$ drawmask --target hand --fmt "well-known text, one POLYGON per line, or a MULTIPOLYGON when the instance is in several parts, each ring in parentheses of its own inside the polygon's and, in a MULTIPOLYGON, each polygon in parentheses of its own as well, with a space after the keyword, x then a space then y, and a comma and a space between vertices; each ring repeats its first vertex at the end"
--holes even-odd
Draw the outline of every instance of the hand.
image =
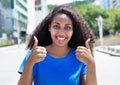
POLYGON ((29 61, 33 61, 31 62, 36 63, 44 60, 46 56, 47 51, 46 50, 44 47, 38 46, 38 40, 34 35, 34 43, 33 47, 32 52, 29 58, 29 61))
POLYGON ((87 65, 92 64, 90 63, 94 63, 94 59, 91 52, 89 43, 90 41, 90 39, 87 39, 85 43, 85 46, 87 47, 79 46, 77 47, 76 52, 76 56, 79 61, 83 62, 87 65))

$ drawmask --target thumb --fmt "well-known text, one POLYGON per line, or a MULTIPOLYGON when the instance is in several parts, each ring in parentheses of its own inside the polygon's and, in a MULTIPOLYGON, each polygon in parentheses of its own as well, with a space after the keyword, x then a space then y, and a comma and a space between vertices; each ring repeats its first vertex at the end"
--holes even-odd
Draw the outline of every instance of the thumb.
POLYGON ((38 45, 38 38, 37 40, 36 36, 34 36, 34 43, 33 48, 37 47, 38 45))
POLYGON ((90 44, 89 46, 90 38, 86 40, 85 45, 87 49, 90 49, 90 44))

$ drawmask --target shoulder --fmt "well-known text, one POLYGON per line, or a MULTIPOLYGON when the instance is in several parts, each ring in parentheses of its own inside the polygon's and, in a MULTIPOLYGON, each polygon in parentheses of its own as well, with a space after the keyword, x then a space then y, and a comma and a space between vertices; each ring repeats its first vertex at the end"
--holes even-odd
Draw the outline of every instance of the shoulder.
POLYGON ((71 48, 70 51, 71 54, 75 54, 75 49, 71 48))

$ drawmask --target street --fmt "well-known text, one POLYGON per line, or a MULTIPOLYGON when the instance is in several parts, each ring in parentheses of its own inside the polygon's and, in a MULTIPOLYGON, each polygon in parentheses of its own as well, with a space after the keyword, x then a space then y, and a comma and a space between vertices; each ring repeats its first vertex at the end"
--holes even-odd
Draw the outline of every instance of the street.
POLYGON ((116 56, 111 56, 107 54, 102 53, 95 51, 95 52, 94 56, 95 54, 96 65, 97 73, 98 85, 120 85, 120 65, 119 67, 120 63, 120 57, 116 56))
MULTIPOLYGON (((24 44, 21 45, 17 45, 6 47, 0 47, 0 85, 16 85, 18 81, 20 75, 17 72, 18 69, 26 53, 25 47, 27 46, 24 44)), ((97 51, 95 51, 94 54, 96 62, 96 66, 97 74, 98 85, 120 85, 120 65, 119 67, 120 63, 120 57, 115 56, 111 56, 107 54, 102 53, 97 51)))
POLYGON ((26 52, 25 47, 25 45, 19 45, 21 46, 13 45, 15 46, 3 47, 5 48, 0 48, 0 85, 17 85, 17 81, 18 81, 20 75, 17 73, 17 71, 21 62, 22 62, 22 60, 26 52))

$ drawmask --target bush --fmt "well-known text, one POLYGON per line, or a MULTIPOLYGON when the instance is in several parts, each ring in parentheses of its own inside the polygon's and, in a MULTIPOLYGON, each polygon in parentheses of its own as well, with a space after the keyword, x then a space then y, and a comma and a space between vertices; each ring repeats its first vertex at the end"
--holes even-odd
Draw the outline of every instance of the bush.
POLYGON ((12 45, 12 42, 9 40, 5 41, 0 41, 0 47, 8 46, 12 45))

